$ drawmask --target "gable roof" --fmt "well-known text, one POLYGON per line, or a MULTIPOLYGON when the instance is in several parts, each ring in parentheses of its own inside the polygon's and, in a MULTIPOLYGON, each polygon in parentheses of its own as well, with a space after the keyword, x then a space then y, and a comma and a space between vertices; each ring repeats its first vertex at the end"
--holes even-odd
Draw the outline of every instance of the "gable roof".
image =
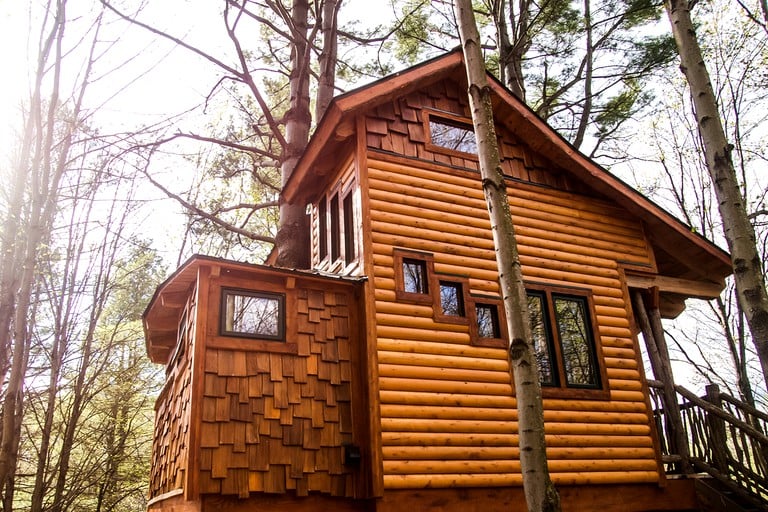
MULTIPOLYGON (((723 287, 724 278, 732 273, 730 258, 726 252, 699 235, 679 220, 580 152, 493 77, 489 74, 495 121, 523 141, 533 151, 547 156, 549 160, 599 194, 613 201, 643 222, 655 251, 660 274, 676 278, 711 282, 714 286, 692 296, 713 297, 723 287)), ((313 201, 323 189, 324 181, 337 163, 334 156, 342 153, 342 148, 354 146, 358 118, 379 105, 446 79, 457 81, 466 89, 466 80, 462 52, 458 49, 446 54, 336 97, 328 107, 295 170, 283 189, 281 199, 289 203, 313 201)))

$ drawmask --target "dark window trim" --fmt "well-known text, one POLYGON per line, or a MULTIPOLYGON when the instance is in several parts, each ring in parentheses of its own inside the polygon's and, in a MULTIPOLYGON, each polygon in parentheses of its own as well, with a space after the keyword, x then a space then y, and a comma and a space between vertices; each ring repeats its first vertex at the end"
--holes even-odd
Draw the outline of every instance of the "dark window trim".
POLYGON ((471 294, 471 306, 468 307, 470 334, 471 344, 476 346, 496 348, 508 348, 508 334, 505 310, 501 299, 497 297, 471 294), (499 337, 481 337, 479 334, 478 322, 476 308, 484 305, 491 306, 495 308, 498 321, 499 337))
POLYGON ((458 114, 436 110, 428 109, 423 109, 423 127, 426 142, 425 146, 428 150, 441 153, 458 156, 465 158, 478 159, 477 152, 468 152, 449 148, 432 142, 431 121, 433 119, 438 122, 474 132, 472 119, 458 114))
POLYGON ((420 304, 432 304, 434 285, 432 278, 434 274, 434 259, 433 254, 403 249, 395 249, 393 253, 394 265, 394 272, 396 299, 399 301, 420 304), (427 293, 414 293, 405 291, 405 281, 403 273, 403 266, 404 260, 423 261, 426 272, 425 279, 427 286, 427 293))
POLYGON ((591 290, 577 287, 552 285, 537 283, 526 283, 526 291, 545 296, 544 304, 547 309, 546 315, 548 324, 546 327, 551 337, 548 341, 550 345, 550 350, 554 349, 551 356, 554 362, 553 370, 557 375, 556 379, 557 385, 542 385, 542 396, 546 398, 559 397, 589 399, 606 399, 610 397, 610 392, 596 316, 593 295, 591 290), (554 337, 558 335, 556 328, 553 297, 571 297, 585 300, 588 328, 591 337, 594 360, 598 382, 597 387, 573 386, 567 386, 561 352, 562 348, 561 343, 554 337))
POLYGON ((284 293, 226 287, 221 287, 219 306, 219 335, 223 337, 232 338, 241 338, 282 343, 286 341, 286 297, 284 293), (236 331, 228 331, 226 328, 226 298, 227 294, 233 294, 261 298, 273 299, 278 301, 278 331, 275 336, 254 334, 236 331))

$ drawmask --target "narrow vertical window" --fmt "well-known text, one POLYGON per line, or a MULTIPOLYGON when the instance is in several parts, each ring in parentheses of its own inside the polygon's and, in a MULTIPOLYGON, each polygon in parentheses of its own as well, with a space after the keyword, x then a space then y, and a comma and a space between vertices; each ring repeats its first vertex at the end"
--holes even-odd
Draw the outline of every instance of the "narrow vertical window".
POLYGON ((344 257, 347 264, 355 260, 355 225, 353 199, 353 191, 351 190, 345 197, 343 201, 344 242, 344 257))
POLYGON ((429 293, 428 287, 426 266, 425 261, 408 259, 403 259, 403 265, 404 291, 408 293, 426 294, 429 293))
POLYGON ((330 228, 331 240, 331 248, 330 250, 332 262, 336 261, 341 255, 340 235, 340 214, 338 194, 336 194, 331 198, 329 207, 330 209, 330 220, 331 224, 330 228))
POLYGON ((595 362, 595 350, 591 338, 585 300, 577 297, 570 297, 554 296, 553 298, 558 334, 560 340, 565 378, 568 386, 579 387, 599 387, 599 380, 595 362))
POLYGON ((552 386, 557 385, 557 375, 553 367, 551 337, 548 333, 548 323, 546 306, 543 295, 537 294, 529 293, 528 298, 528 304, 530 319, 531 330, 536 358, 538 363, 541 385, 552 386))
POLYGON ((324 196, 320 201, 318 209, 318 252, 319 260, 321 261, 328 255, 328 247, 327 204, 326 198, 324 196))

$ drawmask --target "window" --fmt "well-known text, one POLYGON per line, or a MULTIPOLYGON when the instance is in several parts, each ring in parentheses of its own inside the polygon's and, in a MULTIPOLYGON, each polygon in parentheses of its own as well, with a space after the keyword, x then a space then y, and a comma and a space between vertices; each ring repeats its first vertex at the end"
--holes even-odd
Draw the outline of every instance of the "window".
POLYGON ((349 263, 355 260, 355 232, 354 228, 355 224, 354 219, 353 194, 351 190, 345 197, 343 201, 344 238, 344 254, 345 262, 349 263))
POLYGON ((500 299, 488 296, 472 296, 474 305, 471 307, 470 330, 471 344, 479 346, 504 348, 508 347, 506 327, 506 320, 502 303, 500 299))
POLYGON ((424 118, 425 132, 429 134, 429 144, 434 149, 473 154, 477 155, 477 144, 471 120, 462 116, 452 114, 443 112, 434 112, 426 111, 424 118))
POLYGON ((319 199, 316 210, 318 230, 317 242, 317 265, 323 264, 330 270, 334 270, 339 260, 345 266, 355 261, 357 257, 356 239, 356 223, 354 207, 354 186, 347 186, 345 196, 338 188, 331 196, 324 196, 319 199), (328 261, 324 262, 327 257, 328 261))
POLYGON ((440 304, 441 314, 444 316, 463 317, 465 314, 463 292, 463 288, 461 283, 455 282, 440 281, 440 304))
POLYGON ((328 237, 327 214, 327 202, 324 196, 320 201, 318 209, 318 231, 319 235, 318 240, 318 256, 321 261, 328 255, 328 237))
POLYGON ((476 304, 476 310, 478 337, 483 338, 500 338, 500 334, 498 310, 495 305, 485 304, 476 304))
POLYGON ((403 288, 406 293, 425 294, 429 293, 426 262, 422 260, 407 259, 403 259, 402 264, 402 269, 404 284, 403 288))
POLYGON ((285 339, 285 299, 284 294, 227 289, 222 289, 221 327, 220 327, 221 335, 254 338, 281 341, 285 339))
POLYGON ((399 301, 424 304, 433 304, 433 296, 430 284, 430 280, 434 274, 433 256, 429 253, 400 249, 395 249, 393 254, 394 264, 394 273, 396 297, 399 301))
POLYGON ((444 148, 463 152, 477 154, 477 149, 476 138, 471 126, 466 124, 451 120, 438 118, 431 116, 429 121, 430 137, 432 144, 444 148))
POLYGON ((589 298, 588 294, 581 294, 544 288, 546 289, 528 291, 528 302, 534 346, 539 367, 542 386, 577 389, 602 389, 605 380, 597 355, 597 337, 594 332, 589 298))
POLYGON ((331 225, 330 229, 331 239, 331 246, 330 250, 331 258, 331 262, 335 261, 341 256, 340 235, 340 216, 338 195, 336 194, 330 199, 330 215, 331 225))

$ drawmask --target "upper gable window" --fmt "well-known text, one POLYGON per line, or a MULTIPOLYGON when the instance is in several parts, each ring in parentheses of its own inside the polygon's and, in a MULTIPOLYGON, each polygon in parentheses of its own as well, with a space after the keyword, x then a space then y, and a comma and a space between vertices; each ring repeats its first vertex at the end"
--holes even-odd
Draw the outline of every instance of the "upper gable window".
POLYGON ((428 145, 437 150, 444 150, 475 155, 477 154, 477 144, 471 120, 461 116, 448 113, 425 110, 424 115, 424 122, 425 132, 429 134, 429 140, 428 145))
POLYGON ((254 338, 281 341, 285 339, 285 298, 283 294, 229 289, 224 288, 222 292, 221 324, 220 329, 221 335, 254 338))

